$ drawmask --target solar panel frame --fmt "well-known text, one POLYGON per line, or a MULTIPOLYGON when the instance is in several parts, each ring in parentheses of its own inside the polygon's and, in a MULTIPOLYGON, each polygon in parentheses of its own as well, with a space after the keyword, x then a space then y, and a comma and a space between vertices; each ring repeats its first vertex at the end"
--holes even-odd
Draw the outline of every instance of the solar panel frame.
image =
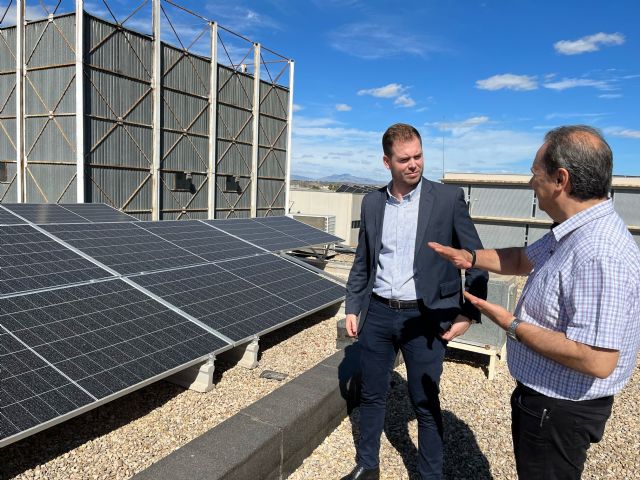
POLYGON ((0 205, 0 225, 12 225, 23 224, 27 223, 26 221, 13 214, 10 210, 6 209, 1 203, 0 205))

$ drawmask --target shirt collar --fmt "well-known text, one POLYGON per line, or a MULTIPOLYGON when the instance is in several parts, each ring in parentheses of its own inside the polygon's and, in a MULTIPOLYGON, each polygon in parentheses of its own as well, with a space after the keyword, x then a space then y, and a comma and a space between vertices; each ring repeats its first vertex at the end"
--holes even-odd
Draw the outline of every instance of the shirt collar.
POLYGON ((614 212, 612 200, 609 200, 599 203, 572 216, 552 229, 553 234, 557 242, 575 230, 596 219, 613 213, 614 212))
POLYGON ((391 190, 393 181, 391 181, 388 183, 386 191, 387 191, 387 200, 393 203, 397 203, 398 204, 406 202, 410 202, 418 200, 420 197, 420 192, 422 184, 422 179, 416 184, 413 190, 403 196, 402 201, 398 201, 397 198, 392 195, 391 190))

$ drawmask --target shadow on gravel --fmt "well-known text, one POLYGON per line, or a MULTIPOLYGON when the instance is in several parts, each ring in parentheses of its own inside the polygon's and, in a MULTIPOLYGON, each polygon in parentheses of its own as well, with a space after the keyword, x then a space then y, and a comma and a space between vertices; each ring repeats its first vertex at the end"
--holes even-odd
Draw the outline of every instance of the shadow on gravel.
MULTIPOLYGON (((450 411, 443 410, 444 436, 444 480, 492 480, 488 461, 480 449, 473 433, 467 424, 450 411)), ((409 423, 415 420, 415 414, 409 398, 409 394, 406 380, 396 371, 392 372, 390 388, 387 404, 384 430, 386 437, 402 458, 410 480, 420 480, 417 468, 417 449, 409 434, 409 423)), ((359 413, 358 402, 359 386, 357 380, 359 373, 352 364, 359 359, 357 343, 345 349, 345 361, 340 366, 340 383, 347 406, 352 428, 353 441, 356 445, 359 437, 359 413)), ((380 470, 384 470, 383 464, 380 470)))

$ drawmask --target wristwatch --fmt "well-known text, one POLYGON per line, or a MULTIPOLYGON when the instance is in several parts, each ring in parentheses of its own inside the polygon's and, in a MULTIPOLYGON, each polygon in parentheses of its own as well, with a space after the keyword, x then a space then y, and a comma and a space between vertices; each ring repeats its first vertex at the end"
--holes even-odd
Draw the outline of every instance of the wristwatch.
POLYGON ((476 261, 476 250, 473 250, 466 248, 463 249, 472 255, 471 263, 471 267, 472 269, 475 265, 476 261))
POLYGON ((520 323, 524 323, 519 318, 515 317, 510 325, 506 330, 506 335, 510 338, 518 342, 520 342, 516 335, 516 329, 520 323))

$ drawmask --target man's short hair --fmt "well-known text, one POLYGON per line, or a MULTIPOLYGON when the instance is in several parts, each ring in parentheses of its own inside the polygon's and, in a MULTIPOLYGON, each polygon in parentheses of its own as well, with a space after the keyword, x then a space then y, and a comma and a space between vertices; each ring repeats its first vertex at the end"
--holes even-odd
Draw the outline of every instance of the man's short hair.
POLYGON ((611 183, 613 162, 611 149, 602 135, 597 129, 584 125, 560 126, 548 132, 545 136, 546 149, 542 159, 544 163, 547 175, 552 175, 560 168, 564 168, 568 171, 571 187, 570 196, 582 200, 607 198, 611 183))
POLYGON ((392 157, 392 146, 396 141, 405 142, 417 137, 421 143, 421 137, 417 129, 409 124, 397 123, 388 128, 383 135, 382 140, 383 153, 388 157, 392 157))

